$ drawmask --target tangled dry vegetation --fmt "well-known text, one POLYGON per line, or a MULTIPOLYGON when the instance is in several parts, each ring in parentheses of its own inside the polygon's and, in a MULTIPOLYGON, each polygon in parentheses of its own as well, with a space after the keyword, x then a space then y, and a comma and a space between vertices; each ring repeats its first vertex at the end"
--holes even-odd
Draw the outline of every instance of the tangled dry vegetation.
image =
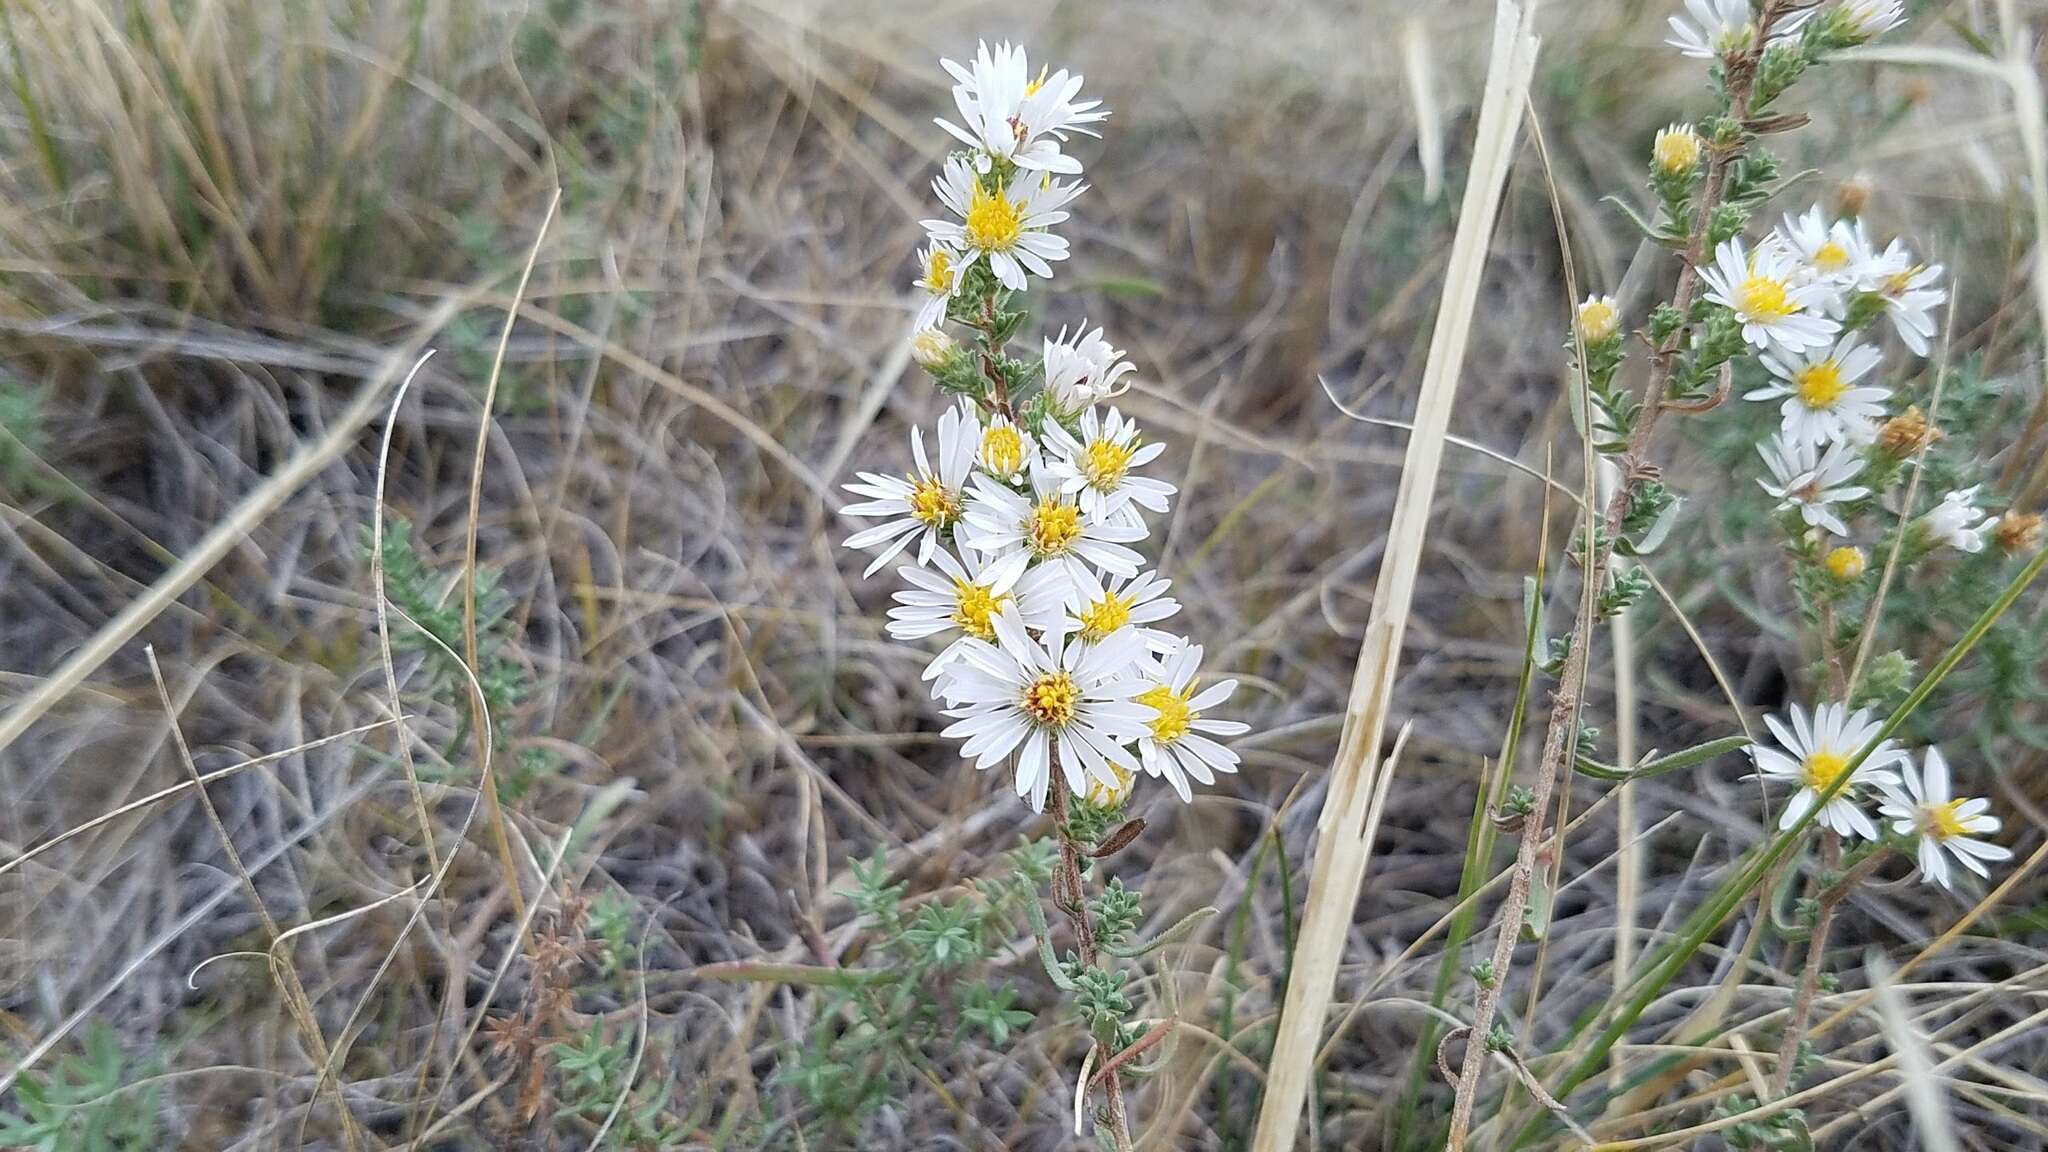
MULTIPOLYGON (((1026 37, 1082 69, 1118 114, 1046 320, 1114 322, 1142 371, 1124 406, 1169 437, 1181 500, 1154 538, 1210 665, 1240 677, 1243 773, 1187 807, 1160 789, 1137 802, 1151 829, 1114 867, 1145 884, 1147 929, 1220 908, 1135 995, 1142 1014, 1180 1019, 1136 1104, 1142 1148, 1249 1148, 1321 809, 1463 186, 1491 6, 1358 3, 899 6, 886 0, 512 3, 23 0, 0 6, 0 348, 0 1106, 20 1143, 56 1149, 323 1147, 1070 1147, 1082 1032, 1060 1023, 1027 928, 976 944, 1040 1020, 1018 1044, 967 1031, 911 1069, 817 1052, 836 1003, 804 974, 863 962, 876 892, 942 908, 1045 829, 939 741, 915 654, 880 637, 886 590, 856 580, 832 513, 862 444, 897 443, 940 402, 908 378, 905 291, 946 94, 931 61, 984 35, 1026 37)), ((1498 755, 1524 664, 1524 578, 1545 557, 1543 469, 1575 477, 1558 220, 1586 289, 1647 293, 1633 233, 1601 195, 1634 187, 1654 129, 1694 113, 1657 4, 1555 5, 1531 97, 1549 157, 1521 148, 1493 241, 1388 726, 1409 731, 1343 949, 1301 1147, 1396 1147, 1484 763, 1498 755)), ((1802 1105, 1820 1147, 2048 1146, 2042 990, 2043 602, 2037 591, 1936 703, 1985 766, 2020 861, 1993 900, 1877 885, 1840 910, 1831 1012, 1907 962, 1921 1057, 1941 1064, 1950 1144, 1917 1135, 1898 1072, 1847 1077, 1802 1105)), ((2028 166, 2028 117, 1998 80, 1949 67, 1846 63, 1813 84, 1791 169, 1869 176, 1872 219, 1916 230, 1953 270, 1958 411, 1984 429, 1996 490, 2022 508, 2048 497, 2028 166)), ((1612 988, 1621 917, 1653 942, 1764 832, 1740 756, 1634 786, 1630 826, 1582 784, 1532 992, 1509 1006, 1524 1036, 1555 1037, 1612 988)), ((1741 726, 1716 675, 1756 714, 1779 707, 1812 659, 1781 624, 1793 599, 1757 521, 1705 514, 1657 573, 1670 595, 1636 629, 1632 672, 1595 664, 1589 708, 1630 703, 1626 749, 1678 748, 1741 726)), ((1795 953, 1738 946, 1700 957, 1617 1051, 1621 1066, 1664 1060, 1680 1020, 1763 1021, 1787 1005, 1795 953)), ((1635 1095, 1624 1138, 1682 1130, 1761 1078, 1750 1051, 1724 1042, 1635 1095)), ((1859 1010, 1814 1033, 1815 1067, 1847 1073, 1893 1049, 1876 1014, 1859 1010)), ((1666 481, 1713 504, 1733 450, 1704 431, 1678 449, 1666 481)), ((1918 5, 1918 42, 1996 41, 1998 5, 1918 5)), ((1936 583, 1905 603, 1904 645, 1925 665, 1956 638, 1936 583)), ((1425 1075, 1417 1114, 1441 1123, 1449 1087, 1425 1075)))

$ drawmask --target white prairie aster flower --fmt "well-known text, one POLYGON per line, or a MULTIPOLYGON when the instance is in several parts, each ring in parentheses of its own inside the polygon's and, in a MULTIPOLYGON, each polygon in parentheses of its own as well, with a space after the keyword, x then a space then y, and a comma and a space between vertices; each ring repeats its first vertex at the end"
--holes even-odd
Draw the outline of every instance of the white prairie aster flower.
POLYGON ((1089 565, 1127 576, 1135 576, 1143 557, 1125 545, 1145 538, 1145 527, 1093 521, 1084 516, 1077 502, 1061 493, 1058 482, 1035 460, 1029 468, 1030 490, 1028 498, 986 475, 976 475, 963 520, 967 545, 985 552, 1007 552, 1021 548, 1040 562, 1076 573, 1080 565, 1089 565))
POLYGON ((1864 289, 1874 293, 1881 299, 1886 314, 1900 338, 1917 355, 1926 356, 1936 330, 1933 310, 1947 301, 1949 293, 1937 285, 1943 273, 1942 265, 1925 266, 1915 263, 1909 251, 1895 238, 1864 278, 1864 289))
POLYGON ((1181 609, 1177 600, 1167 595, 1171 583, 1151 570, 1132 577, 1109 574, 1102 578, 1083 568, 1069 574, 1055 574, 1051 568, 1041 567, 1028 574, 1018 590, 1027 622, 1036 615, 1055 614, 1062 620, 1061 626, 1081 643, 1098 643, 1127 628, 1140 637, 1152 652, 1164 652, 1180 644, 1179 636, 1148 626, 1172 617, 1181 609))
POLYGON ((958 82, 952 92, 965 127, 940 119, 936 122, 957 139, 994 157, 1008 159, 1021 168, 1075 174, 1082 170, 1078 161, 1061 153, 1060 143, 1069 131, 1096 135, 1088 126, 1109 116, 1098 100, 1075 103, 1083 78, 1064 69, 1048 76, 1042 67, 1038 78, 1032 80, 1024 47, 1002 44, 992 51, 983 41, 970 68, 946 59, 940 63, 958 82))
MULTIPOLYGON (((1014 589, 1029 565, 1030 557, 1021 551, 988 558, 968 548, 957 559, 949 549, 941 548, 932 556, 937 572, 919 567, 903 566, 897 572, 912 587, 893 593, 897 605, 889 610, 888 634, 896 640, 911 641, 955 633, 984 641, 995 640, 994 619, 1002 607, 1015 601, 1014 589)), ((957 640, 928 664, 921 678, 932 681, 957 653, 957 640)))
POLYGON ((1854 333, 1844 337, 1831 349, 1817 349, 1795 354, 1766 351, 1761 358, 1774 379, 1767 386, 1744 393, 1745 400, 1765 401, 1783 398, 1781 432, 1789 439, 1815 444, 1844 441, 1867 444, 1875 435, 1875 424, 1884 418, 1889 392, 1880 386, 1856 386, 1882 359, 1875 347, 1860 346, 1854 333))
POLYGON ((1832 16, 1843 32, 1860 41, 1870 39, 1899 26, 1906 20, 1901 0, 1841 0, 1832 16))
POLYGON ((945 319, 948 304, 958 291, 962 280, 957 253, 945 245, 934 242, 926 245, 918 254, 920 272, 914 286, 925 294, 914 327, 921 330, 935 327, 945 319))
POLYGON ((1121 515, 1132 503, 1156 513, 1164 513, 1176 488, 1166 482, 1133 474, 1134 470, 1156 459, 1164 450, 1163 442, 1143 443, 1139 438, 1136 422, 1123 417, 1116 408, 1110 408, 1105 419, 1092 405, 1080 416, 1078 439, 1055 420, 1045 422, 1045 436, 1054 454, 1046 470, 1060 481, 1060 491, 1076 499, 1085 514, 1097 520, 1132 519, 1121 515))
POLYGON ((915 471, 901 478, 868 472, 859 473, 859 481, 843 485, 849 491, 871 499, 842 508, 842 515, 867 518, 884 517, 886 522, 856 533, 844 543, 855 550, 884 546, 862 575, 872 575, 914 540, 918 540, 917 563, 930 564, 944 534, 963 516, 963 489, 971 470, 978 431, 974 421, 959 408, 949 408, 938 421, 939 451, 936 469, 926 454, 922 427, 910 430, 915 471))
POLYGON ((2010 849, 1974 838, 1997 832, 2002 823, 1988 812, 1989 802, 1981 798, 1953 799, 1948 766, 1938 748, 1930 747, 1925 750, 1924 771, 1916 770, 1909 759, 1904 762, 1903 790, 1887 792, 1879 807, 1882 815, 1891 820, 1894 833, 1916 838, 1916 862, 1925 881, 1953 888, 1949 857, 1980 877, 1989 876, 1985 861, 2000 862, 2013 858, 2010 849))
POLYGON ((1867 237, 1857 223, 1848 219, 1829 220, 1822 207, 1816 203, 1800 216, 1785 215, 1776 234, 1784 245, 1797 255, 1799 271, 1805 281, 1825 284, 1837 294, 1828 307, 1831 313, 1839 314, 1839 292, 1856 284, 1869 273, 1876 258, 1867 237))
POLYGON ((1824 453, 1811 441, 1794 438, 1781 431, 1758 448, 1772 475, 1773 481, 1758 480, 1766 492, 1779 499, 1778 510, 1798 509, 1807 526, 1822 528, 1841 536, 1848 536, 1848 529, 1832 506, 1869 496, 1869 488, 1853 484, 1865 467, 1860 452, 1846 442, 1831 443, 1824 453))
MULTIPOLYGON (((1801 785, 1781 816, 1778 829, 1788 830, 1816 806, 1822 793, 1839 782, 1858 752, 1878 734, 1882 725, 1870 719, 1867 708, 1850 714, 1843 704, 1822 704, 1816 709, 1810 724, 1804 710, 1793 704, 1790 727, 1774 715, 1764 719, 1784 751, 1753 744, 1749 750, 1762 777, 1801 785)), ((1817 822, 1842 835, 1878 839, 1878 829, 1858 804, 1859 794, 1865 788, 1895 788, 1898 776, 1891 766, 1907 757, 1889 739, 1878 745, 1820 811, 1817 822)))
POLYGON ((1194 682, 1204 649, 1183 643, 1161 658, 1156 675, 1133 701, 1150 709, 1147 725, 1138 742, 1141 764, 1148 774, 1165 778, 1185 803, 1192 799, 1188 778, 1205 785, 1214 784, 1215 773, 1235 774, 1239 760, 1237 754, 1209 737, 1240 735, 1249 729, 1242 722, 1207 719, 1203 713, 1226 701, 1236 688, 1235 679, 1225 679, 1196 694, 1194 682))
POLYGON ((1028 468, 1038 457, 1038 449, 1034 439, 1007 416, 996 414, 982 431, 975 462, 983 471, 1007 483, 1016 482, 1024 477, 1028 468))
POLYGON ((1967 553, 1975 553, 1983 550, 1985 533, 1991 526, 1987 513, 1974 504, 1981 486, 1972 487, 1947 493, 1942 502, 1920 519, 1919 524, 1932 540, 1967 553))
POLYGON ((949 160, 932 186, 941 200, 960 220, 923 220, 931 239, 964 253, 961 271, 984 257, 1001 283, 1018 292, 1026 288, 1026 272, 1048 279, 1053 273, 1049 262, 1067 259, 1068 242, 1046 230, 1068 218, 1064 206, 1086 188, 1077 182, 1060 183, 1041 173, 1019 170, 1006 189, 991 193, 971 167, 957 156, 949 160))
POLYGON ((1062 412, 1073 413, 1091 404, 1120 394, 1117 381, 1135 367, 1123 358, 1123 351, 1112 347, 1105 338, 1101 326, 1088 331, 1084 318, 1070 339, 1064 326, 1058 337, 1045 339, 1043 348, 1044 390, 1062 412))
POLYGON ((948 673, 948 690, 960 706, 946 711, 956 721, 944 730, 944 736, 965 739, 960 753, 984 771, 1017 752, 1016 794, 1028 797, 1034 810, 1044 810, 1055 757, 1070 791, 1083 794, 1091 777, 1111 787, 1119 784, 1113 767, 1130 759, 1124 745, 1144 731, 1149 712, 1130 699, 1146 688, 1144 681, 1120 676, 1143 646, 1130 634, 1084 651, 1068 644, 1058 628, 1046 631, 1043 644, 1031 637, 1014 607, 1006 606, 994 619, 999 645, 967 640, 948 673))
POLYGON ((1755 32, 1749 0, 1687 0, 1686 7, 1691 20, 1674 15, 1667 20, 1672 33, 1665 42, 1690 58, 1711 59, 1749 47, 1755 32))
POLYGON ((1775 347, 1791 353, 1826 345, 1840 326, 1820 311, 1831 291, 1823 285, 1798 283, 1794 266, 1781 245, 1766 241, 1750 253, 1738 239, 1728 239, 1718 247, 1714 266, 1700 269, 1700 278, 1708 287, 1707 299, 1731 309, 1742 323, 1745 342, 1760 349, 1775 347))

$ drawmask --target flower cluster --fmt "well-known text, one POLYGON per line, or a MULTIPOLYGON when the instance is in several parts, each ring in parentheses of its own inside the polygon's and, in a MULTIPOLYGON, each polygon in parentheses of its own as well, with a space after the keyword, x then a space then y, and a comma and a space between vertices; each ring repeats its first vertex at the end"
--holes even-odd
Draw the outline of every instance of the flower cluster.
MULTIPOLYGON (((1750 0, 1686 0, 1667 41, 1685 56, 1712 61, 1724 114, 1663 128, 1654 138, 1647 168, 1660 219, 1642 225, 1653 240, 1695 255, 1698 296, 1688 307, 1662 306, 1645 319, 1644 335, 1673 365, 1664 402, 1699 412, 1719 405, 1739 378, 1743 400, 1777 405, 1776 428, 1755 446, 1764 471, 1757 483, 1776 504, 1803 598, 1824 630, 1823 647, 1838 643, 1835 610, 1855 608, 1870 566, 1858 530, 1878 536, 1895 523, 1893 540, 1913 560, 1944 547, 1970 554, 2023 536, 1981 507, 1981 487, 1952 490, 1917 519, 1898 493, 1909 462, 1940 435, 1917 406, 1903 403, 1886 377, 1886 345, 1925 358, 1936 331, 1936 311, 1949 300, 1941 266, 1920 259, 1901 238, 1878 244, 1860 214, 1868 193, 1842 197, 1840 214, 1818 205, 1780 217, 1758 240, 1744 238, 1754 214, 1773 193, 1779 164, 1758 142, 1768 103, 1808 66, 1903 23, 1899 0, 1840 0, 1828 5, 1751 4, 1750 0), (1743 68, 1751 82, 1747 107, 1728 107, 1726 79, 1730 68, 1743 68)), ((1978 874, 2008 851, 1976 838, 1999 828, 1983 800, 1953 800, 1946 763, 1932 747, 1917 769, 1907 752, 1883 740, 1869 712, 1844 701, 1768 719, 1777 746, 1750 749, 1760 776, 1798 788, 1779 824, 1787 830, 1807 819, 1844 838, 1878 841, 1890 834, 1915 840, 1920 871, 1930 883, 1950 884, 1950 858, 1978 874)), ((1578 306, 1571 346, 1592 387, 1594 443, 1603 454, 1622 453, 1641 406, 1611 382, 1624 356, 1623 317, 1613 299, 1596 294, 1578 306)), ((1657 519, 1675 500, 1654 482, 1633 493, 1620 547, 1638 556, 1663 536, 1657 519)), ((1832 654, 1823 660, 1833 695, 1854 697, 1857 687, 1832 654)), ((1601 602, 1627 603, 1612 591, 1601 602)))
POLYGON ((1181 608, 1138 550, 1177 489, 1144 471, 1165 449, 1110 401, 1124 390, 1134 365, 1086 321, 1044 340, 1034 363, 1011 356, 1010 345, 1025 317, 1018 304, 1032 277, 1046 279, 1070 250, 1055 230, 1083 190, 1080 163, 1062 147, 1109 116, 1096 100, 1078 100, 1083 79, 1064 70, 1032 76, 1023 48, 982 44, 970 66, 945 60, 961 122, 938 122, 966 148, 949 156, 932 188, 950 215, 929 221, 915 288, 923 297, 911 343, 914 357, 956 401, 939 417, 933 454, 921 428, 911 431, 912 470, 901 476, 864 472, 847 489, 867 499, 844 508, 844 515, 880 521, 846 540, 851 549, 876 549, 869 575, 898 556, 909 557, 887 630, 897 641, 947 641, 923 672, 952 722, 944 731, 981 770, 1014 762, 1015 792, 1043 811, 1056 779, 1070 793, 1113 807, 1126 799, 1138 773, 1165 780, 1181 798, 1237 767, 1238 757, 1215 738, 1241 734, 1247 726, 1209 714, 1233 694, 1235 680, 1197 687, 1203 648, 1158 627, 1181 608), (972 334, 957 340, 948 324, 972 334))
POLYGON ((1876 741, 1880 728, 1865 709, 1850 713, 1843 704, 1821 704, 1810 717, 1798 704, 1791 707, 1789 724, 1774 715, 1765 720, 1779 747, 1753 746, 1750 751, 1761 776, 1799 786, 1779 821, 1780 829, 1790 829, 1818 806, 1817 823, 1848 839, 1881 840, 1881 832, 1867 807, 1874 800, 1878 816, 1889 823, 1892 835, 1910 841, 1924 881, 1951 887, 1950 858, 1981 877, 1987 875, 1986 863, 2010 860, 2011 850, 1979 838, 1998 831, 2001 821, 1989 813, 1986 799, 1953 797, 1948 766, 1938 747, 1925 748, 1921 767, 1916 768, 1909 753, 1890 740, 1876 741))

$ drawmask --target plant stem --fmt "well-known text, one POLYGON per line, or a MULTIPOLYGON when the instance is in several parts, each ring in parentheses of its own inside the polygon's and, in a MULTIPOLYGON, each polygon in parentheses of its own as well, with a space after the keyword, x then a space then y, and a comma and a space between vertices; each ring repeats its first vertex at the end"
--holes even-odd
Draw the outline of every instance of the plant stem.
MULTIPOLYGON (((1488 1056, 1486 1043, 1508 978, 1546 828, 1553 793, 1576 748, 1579 707, 1587 675, 1594 617, 1591 607, 1608 571, 1614 546, 1638 485, 1650 474, 1645 457, 1665 399, 1663 394, 1690 326, 1682 323, 1656 351, 1645 387, 1641 411, 1620 460, 1622 479, 1603 510, 1599 533, 1589 533, 1584 574, 1586 590, 1551 709, 1535 789, 1532 817, 1521 837, 1513 873, 1499 915, 1499 929, 1492 960, 1493 981, 1480 988, 1457 1084, 1445 1152, 1461 1152, 1470 1129, 1480 1076, 1488 1056)), ((1712 150, 1672 302, 1681 315, 1689 316, 1699 287, 1698 266, 1711 255, 1707 250, 1708 226, 1725 190, 1729 167, 1741 151, 1741 144, 1712 150)), ((1755 69, 1775 20, 1786 7, 1786 0, 1766 0, 1751 46, 1742 53, 1724 58, 1731 117, 1747 120, 1755 69)))
MULTIPOLYGON (((1059 843, 1059 860, 1053 879, 1053 902, 1067 918, 1076 938, 1078 953, 1083 964, 1092 967, 1097 963, 1098 951, 1093 928, 1088 913, 1081 871, 1081 848, 1068 831, 1069 795, 1056 748, 1050 759, 1050 809, 1059 843)), ((1123 1072, 1116 1070, 1103 1081, 1107 1117, 1116 1152, 1131 1152, 1133 1147, 1121 1082, 1123 1072)), ((1113 1054, 1102 1052, 1104 1060, 1113 1054)))
MULTIPOLYGON (((1870 876, 1885 857, 1886 850, 1879 848, 1857 863, 1850 871, 1821 892, 1817 901, 1816 917, 1808 942, 1808 948, 1791 1011, 1784 1028, 1777 1061, 1769 1082, 1773 1100, 1790 1090, 1797 1056, 1806 1035, 1821 976, 1825 950, 1835 913, 1855 887, 1870 876)), ((1833 870, 1840 861, 1841 836, 1831 829, 1822 834, 1821 865, 1825 873, 1833 870)))

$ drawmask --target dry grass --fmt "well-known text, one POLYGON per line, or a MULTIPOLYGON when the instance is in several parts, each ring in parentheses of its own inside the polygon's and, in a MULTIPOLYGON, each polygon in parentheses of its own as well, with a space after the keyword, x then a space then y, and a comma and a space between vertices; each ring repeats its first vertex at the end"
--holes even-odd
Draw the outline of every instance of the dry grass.
MULTIPOLYGON (((1142 993, 1141 1014, 1181 1019, 1134 1103, 1145 1149, 1249 1147, 1338 742, 1404 465, 1411 419, 1468 174, 1491 4, 1092 5, 666 4, 30 0, 1 8, 0 397, 35 395, 37 418, 0 427, 0 1111, 106 1020, 153 1079, 161 1147, 581 1147, 633 1109, 561 1119, 494 1044, 511 1018, 613 1034, 694 1148, 796 1148, 815 1112, 786 1073, 818 1022, 811 988, 705 978, 705 964, 849 959, 848 861, 880 849, 916 901, 980 875, 1027 830, 1019 810, 947 751, 916 679, 924 658, 880 637, 883 588, 845 566, 832 486, 937 410, 905 370, 903 291, 945 94, 933 59, 989 34, 1074 60, 1115 107, 1048 320, 1110 322, 1142 368, 1128 407, 1167 436, 1185 497, 1162 530, 1163 563, 1215 663, 1245 679, 1246 771, 1188 808, 1159 793, 1138 802, 1152 827, 1114 870, 1144 884, 1149 929, 1222 908, 1142 993), (380 513, 407 518, 460 643, 469 550, 503 595, 477 598, 478 653, 446 661, 380 601, 363 530, 380 513), (546 950, 572 947, 601 897, 629 902, 631 979, 579 979, 552 1004, 546 950), (495 838, 477 784, 481 742, 499 770, 532 770, 495 838), (563 200, 521 296, 521 265, 559 186, 563 200), (394 406, 393 387, 426 346, 437 350, 394 406)), ((1546 460, 1579 471, 1559 337, 1566 305, 1550 182, 1525 148, 1499 208, 1385 724, 1411 730, 1342 946, 1306 1108, 1315 1147, 1388 1147, 1455 901, 1476 781, 1499 750, 1522 666, 1522 577, 1542 550, 1546 460)), ((1979 750, 2021 862, 1982 902, 1879 886, 1843 907, 1835 961, 1848 986, 1816 1006, 1821 1081, 1791 1098, 1830 1147, 1919 1147, 1897 1054, 1935 1070, 1963 1147, 2048 1147, 2042 754, 2008 741, 1979 750), (1882 1006, 1860 958, 1872 946, 1896 961, 1882 1006)), ((2013 148, 2012 85, 1872 60, 1816 82, 1794 167, 1881 174, 1872 212, 1885 230, 1911 226, 1967 268, 1952 353, 2016 384, 2005 425, 2022 431, 2043 370, 2033 312, 2030 149, 2013 148)), ((1619 836, 1611 791, 1576 790, 1539 995, 1505 1003, 1538 1052, 1613 988, 1619 933, 1653 946, 1767 827, 1733 760, 1632 786, 1634 839, 1619 836)), ((1598 196, 1631 186, 1649 131, 1688 112, 1686 74, 1661 47, 1661 5, 1547 6, 1533 99, 1582 287, 1648 296, 1631 237, 1598 196)), ((1673 749, 1732 730, 1784 697, 1805 666, 1795 641, 1754 622, 1790 603, 1767 551, 1716 524, 1695 543, 1728 563, 1657 566, 1672 599, 1637 621, 1632 695, 1641 748, 1673 749)), ((1573 1110, 1603 1140, 1712 1140, 1713 1105, 1765 1078, 1797 957, 1751 945, 1744 921, 1630 1032, 1621 1062, 1692 1056, 1699 1068, 1621 1116, 1582 1092, 1573 1110), (1703 1042, 1673 1036, 1709 1003, 1724 1027, 1703 1042)), ((1004 955, 1042 1022, 1007 1050, 965 1044, 863 1131, 870 1147, 1062 1147, 1082 1047, 1024 941, 1004 955)), ((1951 49, 1997 15, 1958 1, 1919 21, 1916 47, 1951 49)), ((1669 474, 1688 491, 1731 491, 1706 445, 1686 446, 1669 474)), ((1612 716, 1618 683, 1596 665, 1588 712, 1612 716)), ((2005 492, 2047 472, 2006 457, 2005 492)), ((1417 1114, 1440 1120, 1451 1095, 1432 1082, 1417 1114)))

